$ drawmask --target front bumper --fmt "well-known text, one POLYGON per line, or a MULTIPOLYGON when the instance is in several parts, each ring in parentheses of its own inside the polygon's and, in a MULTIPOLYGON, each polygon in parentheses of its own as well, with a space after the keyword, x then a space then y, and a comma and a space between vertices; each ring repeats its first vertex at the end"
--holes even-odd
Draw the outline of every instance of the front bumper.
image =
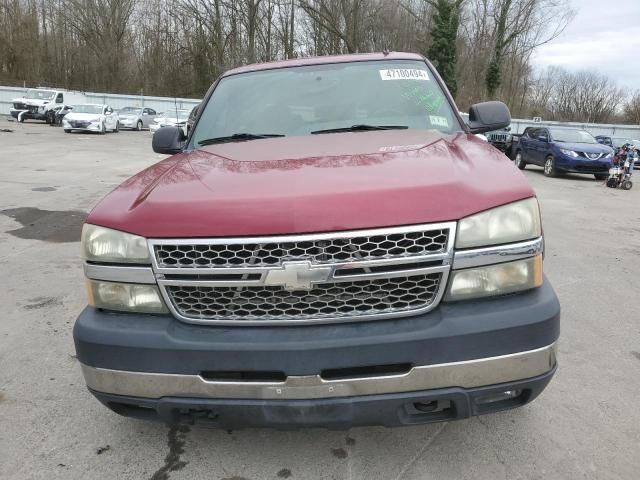
POLYGON ((388 424, 416 423, 438 417, 413 416, 405 422, 397 411, 398 402, 411 403, 414 397, 461 399, 446 418, 457 418, 486 412, 472 401, 476 392, 485 389, 511 389, 503 385, 521 385, 522 395, 504 404, 508 409, 530 401, 544 388, 555 368, 555 343, 558 339, 560 308, 551 286, 546 280, 541 288, 529 292, 491 299, 441 305, 428 314, 398 319, 340 324, 278 327, 237 327, 185 324, 169 316, 105 313, 89 307, 78 318, 74 330, 76 349, 89 389, 102 401, 119 413, 134 415, 141 410, 173 422, 182 409, 203 409, 218 416, 218 425, 231 428, 243 409, 264 409, 264 418, 247 417, 248 424, 277 426, 328 425, 334 422, 328 412, 336 411, 341 425, 388 424), (257 373, 261 381, 219 380, 212 372, 257 373), (389 416, 384 420, 357 411, 361 405, 377 405, 377 409, 389 416), (270 407, 290 413, 271 422, 270 407), (282 378, 274 380, 259 376, 275 372, 282 378), (309 415, 309 410, 318 412, 318 418, 309 415))
POLYGON ((63 127, 65 130, 84 131, 96 132, 100 132, 102 127, 102 122, 85 122, 87 121, 73 123, 63 118, 63 127))
POLYGON ((39 120, 46 120, 47 116, 46 112, 34 112, 30 110, 24 110, 10 109, 10 116, 17 120, 22 112, 22 118, 26 120, 28 119, 39 120))
POLYGON ((583 160, 569 159, 565 157, 562 157, 557 160, 556 168, 565 172, 574 173, 597 174, 607 174, 612 165, 611 160, 583 160))
POLYGON ((186 424, 227 429, 266 427, 282 429, 309 428, 347 429, 356 426, 367 426, 380 425, 388 427, 421 424, 467 418, 471 416, 497 412, 521 406, 534 400, 545 388, 555 373, 556 366, 546 373, 535 378, 485 387, 468 389, 457 387, 387 394, 307 400, 259 400, 211 399, 184 397, 165 397, 157 399, 113 395, 92 391, 99 401, 116 413, 130 417, 148 420, 160 420, 170 424, 186 424), (515 396, 492 401, 486 401, 490 397, 504 392, 515 392, 515 396))
POLYGON ((137 124, 139 120, 137 119, 122 119, 121 117, 120 122, 120 128, 123 129, 137 129, 137 124))

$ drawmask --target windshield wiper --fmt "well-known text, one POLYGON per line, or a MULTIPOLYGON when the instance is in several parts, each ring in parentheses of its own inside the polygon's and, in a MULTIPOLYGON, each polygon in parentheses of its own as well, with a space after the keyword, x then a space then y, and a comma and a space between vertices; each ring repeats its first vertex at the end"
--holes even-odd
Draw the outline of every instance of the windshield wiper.
POLYGON ((379 130, 406 129, 409 127, 405 125, 378 125, 358 124, 348 127, 336 128, 330 129, 320 130, 309 132, 313 134, 336 133, 345 132, 366 131, 379 130))
POLYGON ((263 134, 241 133, 238 133, 227 136, 224 136, 211 138, 199 141, 198 144, 201 145, 209 145, 213 144, 240 141, 246 141, 260 139, 279 137, 284 137, 284 134, 263 134))

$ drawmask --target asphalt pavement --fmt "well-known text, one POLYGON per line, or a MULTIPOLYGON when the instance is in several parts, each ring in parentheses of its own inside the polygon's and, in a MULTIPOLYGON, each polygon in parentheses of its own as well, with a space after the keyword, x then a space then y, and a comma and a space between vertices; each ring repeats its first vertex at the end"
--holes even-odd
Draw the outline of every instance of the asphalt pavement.
POLYGON ((563 311, 558 373, 546 391, 533 403, 516 410, 453 422, 401 428, 358 428, 347 431, 305 430, 297 431, 247 430, 229 432, 185 427, 178 428, 119 417, 102 406, 86 391, 72 342, 72 322, 86 303, 79 248, 80 229, 85 215, 99 199, 126 178, 163 157, 152 153, 150 132, 123 132, 108 135, 64 134, 61 129, 34 122, 18 124, 0 117, 0 299, 3 311, 0 321, 0 480, 47 479, 259 480, 266 479, 510 479, 638 479, 640 474, 640 178, 632 191, 610 190, 589 176, 569 175, 554 179, 544 178, 541 168, 529 167, 524 172, 540 197, 547 249, 544 268, 561 301, 563 311))

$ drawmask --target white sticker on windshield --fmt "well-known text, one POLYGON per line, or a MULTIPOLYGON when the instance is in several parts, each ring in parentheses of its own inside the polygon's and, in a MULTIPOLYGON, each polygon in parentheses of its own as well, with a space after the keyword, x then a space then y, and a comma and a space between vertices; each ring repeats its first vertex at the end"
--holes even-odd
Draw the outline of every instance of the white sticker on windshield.
POLYGON ((429 115, 429 117, 431 125, 434 126, 447 128, 449 127, 448 123, 448 119, 446 117, 429 115))
POLYGON ((380 76, 382 80, 422 80, 426 81, 430 79, 428 76, 427 71, 418 69, 382 69, 384 70, 379 70, 380 76))

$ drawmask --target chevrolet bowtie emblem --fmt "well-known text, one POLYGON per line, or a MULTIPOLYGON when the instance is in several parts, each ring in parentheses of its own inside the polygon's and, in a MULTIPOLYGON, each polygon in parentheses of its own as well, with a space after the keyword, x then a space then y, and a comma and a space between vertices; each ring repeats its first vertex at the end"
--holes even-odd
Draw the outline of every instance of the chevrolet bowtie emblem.
POLYGON ((286 261, 282 263, 281 268, 268 271, 264 280, 264 285, 275 286, 281 286, 290 291, 299 290, 310 290, 314 284, 322 283, 327 281, 331 278, 332 272, 332 267, 328 266, 315 266, 307 261, 286 261))

